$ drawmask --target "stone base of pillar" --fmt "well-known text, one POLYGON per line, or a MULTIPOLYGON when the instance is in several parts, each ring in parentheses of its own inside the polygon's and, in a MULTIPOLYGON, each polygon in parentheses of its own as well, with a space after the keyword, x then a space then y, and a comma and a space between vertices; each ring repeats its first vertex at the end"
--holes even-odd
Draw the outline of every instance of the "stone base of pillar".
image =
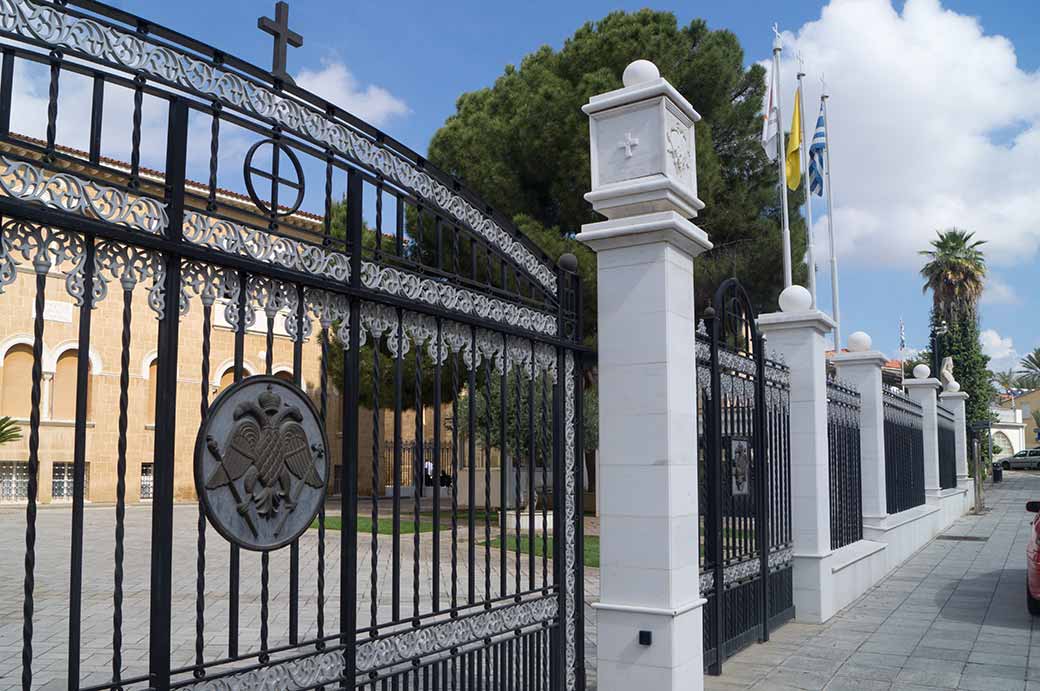
POLYGON ((703 690, 703 606, 706 601, 701 599, 685 610, 671 611, 599 603, 595 604, 597 625, 597 667, 598 687, 599 691, 649 691, 653 689, 668 689, 698 691, 703 690), (640 631, 650 632, 650 645, 640 644, 640 631))
POLYGON ((868 540, 861 540, 823 555, 800 556, 796 554, 794 558, 794 600, 796 621, 808 623, 823 623, 879 582, 888 571, 885 544, 868 540))
POLYGON ((891 571, 925 545, 940 531, 941 508, 927 503, 895 514, 890 514, 883 519, 864 520, 864 538, 873 542, 884 543, 887 547, 885 553, 886 563, 886 571, 891 571))
POLYGON ((938 519, 938 530, 943 531, 970 510, 974 498, 970 486, 959 484, 957 488, 941 489, 934 492, 930 490, 926 492, 926 501, 929 506, 933 506, 941 510, 938 519))

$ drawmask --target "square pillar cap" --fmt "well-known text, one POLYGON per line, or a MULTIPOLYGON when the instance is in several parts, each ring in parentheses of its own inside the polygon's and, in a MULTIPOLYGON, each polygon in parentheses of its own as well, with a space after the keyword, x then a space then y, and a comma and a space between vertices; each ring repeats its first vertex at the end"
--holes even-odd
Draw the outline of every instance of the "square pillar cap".
POLYGON ((759 328, 766 333, 799 329, 811 329, 822 335, 828 333, 833 330, 835 323, 829 316, 818 310, 812 309, 807 311, 787 312, 776 312, 760 315, 757 320, 759 328))
POLYGON ((582 231, 575 237, 596 252, 614 249, 665 242, 670 244, 692 257, 697 256, 713 247, 705 232, 691 222, 674 211, 664 211, 582 225, 582 231))
POLYGON ((881 369, 888 360, 884 354, 879 351, 869 350, 868 351, 848 352, 838 352, 830 360, 836 365, 863 365, 872 364, 881 369))
POLYGON ((934 389, 941 389, 941 383, 937 378, 929 377, 930 378, 919 379, 913 378, 904 380, 903 386, 909 389, 925 389, 929 388, 934 389))
POLYGON ((940 398, 948 400, 966 400, 970 397, 967 393, 960 391, 956 392, 943 392, 939 394, 940 398))
POLYGON ((660 76, 655 79, 640 82, 601 94, 592 96, 587 103, 581 109, 588 115, 661 96, 665 96, 675 104, 685 116, 693 122, 700 121, 701 117, 686 98, 681 94, 665 79, 660 76))

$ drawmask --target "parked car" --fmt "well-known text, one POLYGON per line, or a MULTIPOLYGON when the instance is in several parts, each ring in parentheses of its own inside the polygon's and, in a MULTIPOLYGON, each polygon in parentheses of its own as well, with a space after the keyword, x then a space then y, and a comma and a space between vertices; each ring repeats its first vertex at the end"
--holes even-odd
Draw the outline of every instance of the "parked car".
MULTIPOLYGON (((1027 605, 1029 613, 1035 616, 1040 614, 1040 543, 1040 515, 1034 515, 1032 526, 1034 538, 1027 541, 1026 553, 1027 569, 1027 605)), ((1026 510, 1034 514, 1040 513, 1040 501, 1028 501, 1026 505, 1026 510)))
POLYGON ((1040 470, 1040 448, 1021 450, 1012 456, 1006 457, 1000 460, 1001 464, 1004 470, 1015 469, 1036 469, 1040 470))

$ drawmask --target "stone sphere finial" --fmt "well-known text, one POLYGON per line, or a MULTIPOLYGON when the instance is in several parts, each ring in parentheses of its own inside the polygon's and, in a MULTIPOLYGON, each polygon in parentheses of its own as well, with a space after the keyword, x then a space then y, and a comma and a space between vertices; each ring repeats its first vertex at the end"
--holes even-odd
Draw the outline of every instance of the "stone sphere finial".
POLYGON ((961 385, 957 381, 953 380, 948 383, 945 387, 945 392, 950 393, 956 393, 960 391, 961 385))
POLYGON ((559 257, 558 266, 569 273, 577 273, 578 267, 578 261, 576 257, 573 253, 565 253, 559 257))
POLYGON ((661 77, 658 67, 649 60, 639 59, 629 64, 625 69, 623 73, 623 86, 629 87, 648 82, 653 81, 661 77))
POLYGON ((807 312, 811 309, 812 301, 811 295, 805 287, 795 284, 793 284, 782 291, 779 297, 779 305, 782 312, 791 313, 807 312))
POLYGON ((848 336, 847 347, 850 352, 864 352, 870 350, 872 343, 872 338, 866 333, 862 331, 856 331, 848 336))
POLYGON ((930 367, 923 363, 916 365, 913 369, 913 374, 914 378, 919 379, 926 379, 930 377, 931 373, 930 367))

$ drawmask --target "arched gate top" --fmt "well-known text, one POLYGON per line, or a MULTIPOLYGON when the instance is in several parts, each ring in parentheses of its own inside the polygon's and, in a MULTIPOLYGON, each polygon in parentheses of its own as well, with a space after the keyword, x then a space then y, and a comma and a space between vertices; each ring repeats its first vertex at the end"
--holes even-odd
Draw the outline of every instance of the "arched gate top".
POLYGON ((121 10, 90 0, 51 2, 44 0, 0 0, 0 34, 48 53, 51 62, 64 60, 63 66, 88 75, 84 62, 124 75, 148 93, 167 98, 175 96, 192 100, 194 107, 247 126, 250 122, 264 128, 279 140, 328 162, 329 166, 345 164, 364 171, 375 184, 393 187, 417 206, 468 232, 556 301, 559 277, 550 259, 511 224, 460 183, 393 138, 332 103, 295 85, 281 66, 270 72, 187 36, 121 10))

